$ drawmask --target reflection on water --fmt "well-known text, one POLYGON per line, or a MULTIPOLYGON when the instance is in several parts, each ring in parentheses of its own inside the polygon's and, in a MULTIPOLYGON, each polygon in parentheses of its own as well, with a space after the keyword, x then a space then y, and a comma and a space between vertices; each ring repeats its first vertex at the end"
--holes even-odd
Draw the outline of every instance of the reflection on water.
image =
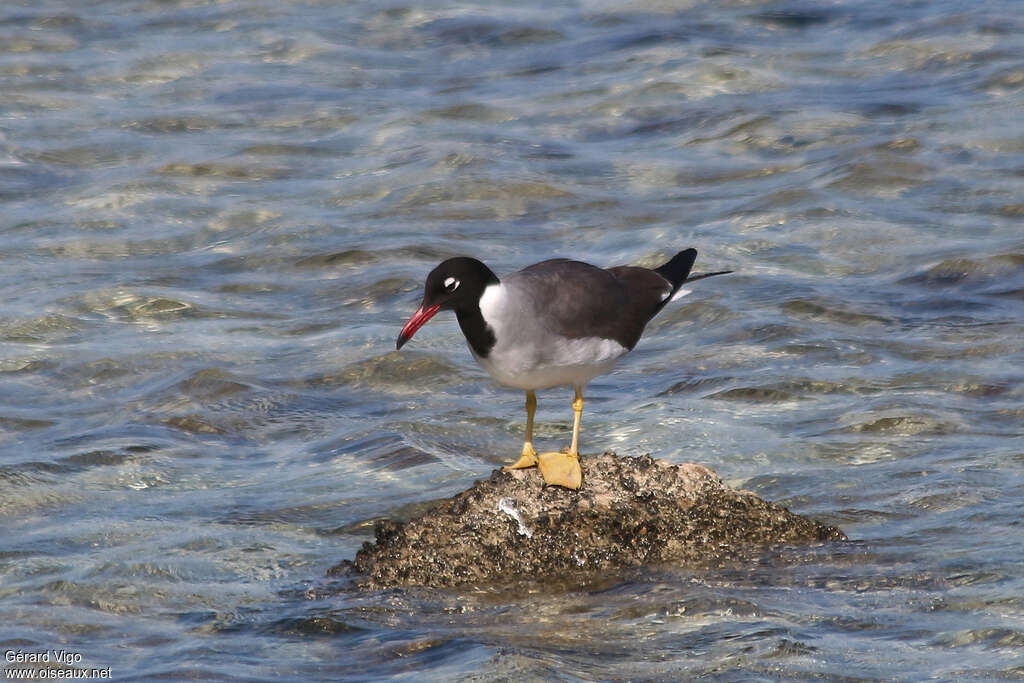
MULTIPOLYGON (((1020 537, 1024 251, 1021 169, 1022 29, 1014 3, 893 5, 889 3, 521 6, 220 2, 71 3, 47 0, 0 12, 0 485, 0 638, 4 649, 70 649, 126 678, 516 679, 847 678, 1019 679, 1024 547, 1020 537), (444 257, 471 253, 502 273, 557 254, 604 264, 655 264, 691 244, 700 250, 699 269, 734 269, 735 275, 702 282, 655 320, 635 352, 590 387, 582 450, 706 463, 728 480, 848 531, 849 547, 767 554, 749 565, 710 570, 655 567, 620 576, 550 577, 466 590, 357 593, 325 572, 370 537, 373 519, 429 514, 429 501, 459 490, 517 454, 523 418, 521 394, 494 386, 471 359, 453 319, 440 316, 399 354, 392 351, 398 328, 416 306, 424 275, 444 257)), ((551 446, 567 439, 570 392, 541 392, 536 437, 551 446)))

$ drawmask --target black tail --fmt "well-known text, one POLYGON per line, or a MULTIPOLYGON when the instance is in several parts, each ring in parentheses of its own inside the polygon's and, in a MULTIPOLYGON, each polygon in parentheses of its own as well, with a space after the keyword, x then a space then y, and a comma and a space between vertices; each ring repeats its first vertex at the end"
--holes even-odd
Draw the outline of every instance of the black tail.
POLYGON ((673 293, 686 281, 692 268, 697 256, 697 249, 691 248, 680 252, 669 261, 653 270, 673 284, 673 293))

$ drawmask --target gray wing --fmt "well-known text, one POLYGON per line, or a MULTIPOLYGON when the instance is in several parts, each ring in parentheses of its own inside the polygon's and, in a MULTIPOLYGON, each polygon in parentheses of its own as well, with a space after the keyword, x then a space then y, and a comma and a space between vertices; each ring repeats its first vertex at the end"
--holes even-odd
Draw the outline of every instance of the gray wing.
POLYGON ((632 349, 639 339, 646 324, 660 308, 672 287, 666 279, 650 269, 625 266, 605 270, 586 263, 564 259, 554 259, 533 265, 503 279, 505 283, 521 291, 532 309, 531 313, 537 324, 561 336, 569 338, 598 337, 615 340, 627 349, 632 349))

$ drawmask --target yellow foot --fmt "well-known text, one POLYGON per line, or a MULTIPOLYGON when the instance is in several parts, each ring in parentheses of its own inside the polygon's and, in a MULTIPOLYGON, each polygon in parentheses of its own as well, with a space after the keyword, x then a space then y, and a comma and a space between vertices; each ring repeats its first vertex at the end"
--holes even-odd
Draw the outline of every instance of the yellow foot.
POLYGON ((503 470, 506 471, 517 469, 522 469, 532 467, 538 465, 537 454, 531 444, 527 443, 523 447, 521 456, 517 462, 509 466, 504 467, 503 470))
POLYGON ((557 485, 572 489, 579 489, 582 482, 582 475, 577 454, 554 452, 547 452, 539 455, 537 459, 540 470, 547 484, 552 485, 557 485))

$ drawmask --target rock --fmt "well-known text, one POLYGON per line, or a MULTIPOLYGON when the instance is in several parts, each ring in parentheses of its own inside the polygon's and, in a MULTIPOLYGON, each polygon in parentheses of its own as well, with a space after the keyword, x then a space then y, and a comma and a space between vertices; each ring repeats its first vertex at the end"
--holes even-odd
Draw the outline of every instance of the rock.
POLYGON ((330 570, 331 575, 355 575, 363 587, 420 586, 451 586, 528 576, 562 576, 572 572, 617 569, 667 562, 698 567, 738 559, 753 548, 777 545, 813 544, 847 540, 843 531, 795 514, 750 492, 727 488, 709 468, 694 464, 675 465, 648 457, 620 457, 610 452, 598 457, 583 457, 584 485, 577 491, 545 486, 537 468, 507 472, 495 470, 489 479, 476 482, 470 489, 440 502, 426 514, 403 524, 386 519, 375 524, 376 543, 365 543, 352 562, 343 562, 330 570))

